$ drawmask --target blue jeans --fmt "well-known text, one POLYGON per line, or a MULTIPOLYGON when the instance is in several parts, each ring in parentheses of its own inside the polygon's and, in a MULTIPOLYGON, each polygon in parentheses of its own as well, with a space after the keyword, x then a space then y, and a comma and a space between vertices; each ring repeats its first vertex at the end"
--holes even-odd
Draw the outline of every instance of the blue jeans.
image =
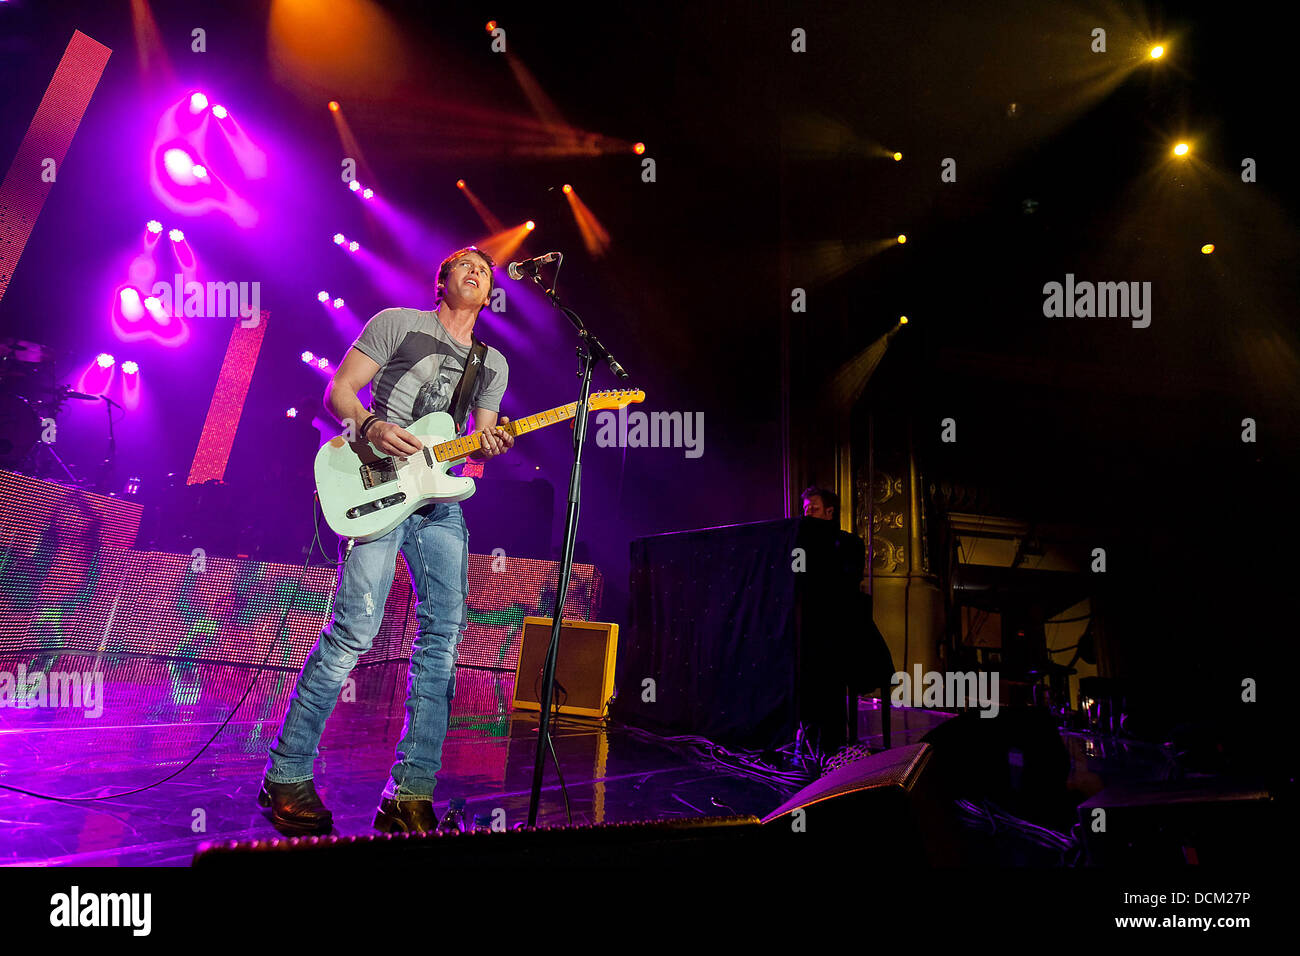
POLYGON ((468 570, 468 534, 459 502, 438 502, 413 514, 386 536, 354 545, 344 567, 332 618, 306 659, 276 744, 271 750, 265 773, 269 782, 285 784, 310 780, 325 724, 332 712, 344 682, 362 654, 369 650, 379 630, 399 551, 406 557, 417 599, 418 632, 411 651, 405 724, 384 796, 401 801, 431 800, 456 686, 457 647, 467 621, 468 570))

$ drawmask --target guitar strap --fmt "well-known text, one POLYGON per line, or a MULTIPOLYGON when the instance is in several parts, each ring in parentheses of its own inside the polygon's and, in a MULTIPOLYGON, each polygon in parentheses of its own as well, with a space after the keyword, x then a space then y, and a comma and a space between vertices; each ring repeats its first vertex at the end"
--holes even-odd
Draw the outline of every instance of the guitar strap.
POLYGON ((459 435, 463 430, 468 410, 474 391, 474 386, 481 367, 486 358, 487 346, 471 333, 472 345, 460 380, 451 398, 449 410, 459 435))

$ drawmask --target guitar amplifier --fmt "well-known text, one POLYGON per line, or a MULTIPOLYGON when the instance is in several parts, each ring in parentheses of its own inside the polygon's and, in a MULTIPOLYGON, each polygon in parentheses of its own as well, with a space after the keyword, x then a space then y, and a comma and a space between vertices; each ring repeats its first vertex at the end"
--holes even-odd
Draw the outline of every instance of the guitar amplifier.
MULTIPOLYGON (((561 627, 560 642, 556 665, 555 690, 559 713, 601 718, 613 694, 618 624, 564 620, 561 627)), ((524 617, 513 703, 514 709, 539 710, 544 666, 553 624, 552 617, 524 617)))

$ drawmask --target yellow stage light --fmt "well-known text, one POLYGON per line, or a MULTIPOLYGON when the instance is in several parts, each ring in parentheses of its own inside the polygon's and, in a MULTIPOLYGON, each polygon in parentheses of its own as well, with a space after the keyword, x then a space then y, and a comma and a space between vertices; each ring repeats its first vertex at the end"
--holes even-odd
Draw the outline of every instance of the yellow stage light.
POLYGON ((897 242, 901 244, 905 243, 907 240, 906 234, 900 234, 897 238, 897 242))
POLYGON ((1157 45, 1150 50, 1150 58, 1157 59, 1164 55, 1165 50, 1163 46, 1157 45))
POLYGON ((896 161, 901 161, 904 155, 900 152, 893 152, 893 159, 896 161))
POLYGON ((1211 243, 1206 243, 1201 248, 1201 253, 1208 255, 1214 252, 1215 246, 1211 243))
POLYGON ((1189 145, 1185 143, 1179 143, 1174 147, 1173 152, 1175 155, 1182 156, 1187 154, 1190 149, 1189 145))

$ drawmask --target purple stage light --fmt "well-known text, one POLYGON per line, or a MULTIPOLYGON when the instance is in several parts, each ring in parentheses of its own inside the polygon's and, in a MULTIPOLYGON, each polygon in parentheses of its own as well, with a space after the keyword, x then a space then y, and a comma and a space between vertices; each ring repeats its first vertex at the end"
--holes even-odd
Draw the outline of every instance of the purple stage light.
POLYGON ((189 106, 192 113, 198 114, 208 107, 208 101, 206 95, 201 92, 196 92, 190 96, 189 106))
POLYGON ((320 369, 325 369, 329 368, 330 364, 329 359, 322 357, 318 360, 317 364, 320 369))
POLYGON ((199 180, 207 180, 207 171, 205 167, 201 165, 194 165, 192 168, 192 172, 195 178, 199 180))
POLYGON ((143 317, 144 310, 138 290, 132 287, 128 287, 121 290, 119 294, 119 301, 122 314, 131 321, 136 321, 143 317))
POLYGON ((96 358, 96 364, 101 368, 107 369, 113 366, 115 360, 113 356, 107 353, 100 353, 96 358))
POLYGON ((329 293, 326 291, 320 291, 317 296, 319 302, 325 303, 329 301, 330 297, 329 293))
POLYGON ((169 231, 169 238, 174 242, 183 242, 185 238, 183 231, 178 228, 174 228, 169 231))
POLYGON ((363 198, 368 200, 374 198, 374 193, 373 189, 366 187, 363 192, 363 198))
POLYGON ((338 310, 344 306, 344 300, 340 297, 336 297, 333 301, 333 307, 338 310))
POLYGON ((353 180, 349 182, 348 188, 352 191, 356 192, 362 188, 361 184, 357 180, 353 180))
POLYGON ((301 354, 301 358, 303 362, 308 364, 312 363, 315 359, 314 354, 310 351, 303 351, 301 354))
POLYGON ((150 296, 144 300, 144 305, 151 315, 159 325, 165 326, 171 321, 171 317, 164 307, 160 299, 154 296, 150 296))
POLYGON ((343 233, 337 233, 333 235, 333 240, 335 244, 342 245, 345 243, 346 239, 343 233))
POLYGON ((296 418, 298 414, 298 410, 294 407, 290 407, 285 413, 287 418, 296 418))
POLYGON ((227 109, 221 105, 215 105, 212 109, 212 115, 218 119, 225 119, 228 115, 227 109))
POLYGON ((128 375, 133 375, 138 373, 139 369, 138 363, 132 360, 127 360, 122 363, 121 368, 123 372, 128 375))
POLYGON ((198 178, 195 174, 195 164, 191 155, 184 149, 176 147, 165 150, 163 157, 163 164, 170 178, 179 185, 188 186, 196 185, 198 178))
POLYGON ((348 244, 348 248, 350 252, 354 252, 358 251, 360 247, 359 242, 353 240, 348 244))
POLYGON ((154 219, 149 221, 146 226, 147 230, 155 235, 160 234, 163 230, 163 225, 158 220, 154 219))

